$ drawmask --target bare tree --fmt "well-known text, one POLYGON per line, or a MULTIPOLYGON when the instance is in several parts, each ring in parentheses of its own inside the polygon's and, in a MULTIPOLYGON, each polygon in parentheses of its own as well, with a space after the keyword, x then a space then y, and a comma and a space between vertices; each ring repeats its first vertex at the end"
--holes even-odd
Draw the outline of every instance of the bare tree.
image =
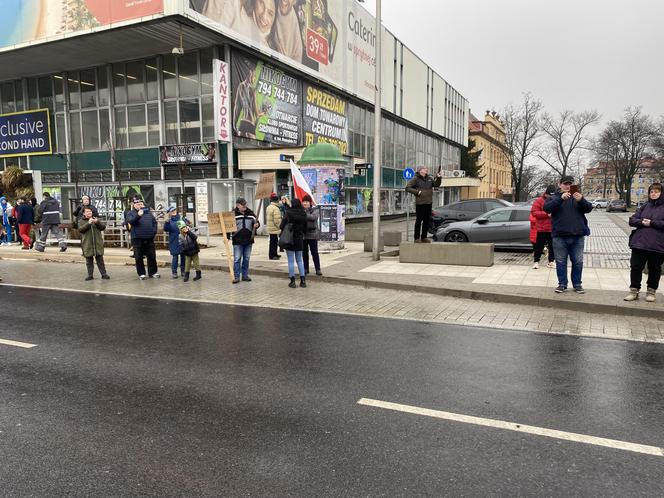
POLYGON ((589 136, 590 128, 599 122, 601 115, 595 110, 576 113, 570 110, 564 110, 556 117, 546 114, 542 117, 541 126, 549 144, 547 153, 538 155, 550 168, 561 176, 567 175, 571 162, 572 156, 583 150, 592 150, 592 143, 589 136))
POLYGON ((655 146, 658 135, 657 128, 650 116, 643 114, 641 107, 630 107, 625 110, 622 121, 612 121, 601 134, 598 143, 602 154, 609 159, 609 163, 615 168, 615 187, 620 196, 627 204, 631 206, 631 188, 633 180, 643 160, 650 155, 651 149, 655 146))
POLYGON ((528 158, 534 151, 534 142, 539 132, 539 119, 543 106, 541 102, 533 97, 531 93, 523 93, 523 101, 517 108, 510 104, 502 112, 506 136, 507 159, 511 166, 513 188, 515 202, 521 200, 528 195, 524 190, 523 180, 525 163, 528 158))
POLYGON ((550 185, 555 185, 559 182, 557 176, 554 172, 532 164, 527 164, 523 170, 522 185, 523 193, 525 194, 524 199, 528 199, 539 195, 550 185))

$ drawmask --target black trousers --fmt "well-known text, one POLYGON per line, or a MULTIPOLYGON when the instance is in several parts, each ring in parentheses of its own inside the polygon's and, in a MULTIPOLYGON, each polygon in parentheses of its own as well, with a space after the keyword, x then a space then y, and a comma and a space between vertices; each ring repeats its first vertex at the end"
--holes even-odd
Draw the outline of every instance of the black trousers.
POLYGON ((432 204, 421 204, 416 206, 416 217, 414 233, 414 240, 423 239, 427 238, 429 226, 430 226, 432 209, 432 204))
POLYGON ((664 254, 652 251, 648 251, 639 249, 632 249, 632 253, 630 263, 631 268, 630 277, 631 283, 630 288, 640 289, 642 280, 643 271, 647 263, 648 271, 647 287, 656 290, 658 287, 661 275, 661 268, 664 261, 664 254))
POLYGON ((101 275, 106 275, 106 271, 105 264, 103 257, 103 255, 97 255, 95 256, 85 257, 88 276, 92 277, 94 272, 94 262, 96 261, 97 266, 101 275))
POLYGON ((136 263, 136 269, 139 276, 146 274, 143 258, 147 258, 148 270, 148 275, 151 276, 158 272, 156 257, 155 247, 153 239, 133 239, 132 244, 134 251, 134 255, 136 263))
POLYGON ((320 261, 318 249, 318 240, 312 240, 304 239, 303 252, 303 261, 305 269, 305 274, 309 272, 309 250, 313 260, 315 271, 320 271, 320 261))
POLYGON ((538 232, 536 242, 534 245, 534 262, 539 262, 543 253, 545 245, 548 247, 548 261, 551 262, 555 261, 552 238, 551 232, 538 232))
POLYGON ((273 258, 278 256, 278 240, 279 236, 276 234, 269 234, 269 258, 273 258))

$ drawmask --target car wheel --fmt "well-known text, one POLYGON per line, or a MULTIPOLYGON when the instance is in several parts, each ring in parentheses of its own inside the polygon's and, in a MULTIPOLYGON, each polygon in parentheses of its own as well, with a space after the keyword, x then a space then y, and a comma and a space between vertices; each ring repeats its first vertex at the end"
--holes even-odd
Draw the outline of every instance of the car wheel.
POLYGON ((454 231, 446 235, 445 240, 447 242, 468 242, 468 239, 466 235, 461 232, 458 231, 454 231))

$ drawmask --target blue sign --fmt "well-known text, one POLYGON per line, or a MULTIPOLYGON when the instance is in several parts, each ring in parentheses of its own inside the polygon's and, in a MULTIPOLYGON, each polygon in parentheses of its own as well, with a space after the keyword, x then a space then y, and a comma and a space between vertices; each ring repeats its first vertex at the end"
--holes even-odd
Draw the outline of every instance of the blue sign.
POLYGON ((413 169, 411 168, 407 168, 403 170, 403 178, 407 180, 408 180, 412 179, 415 175, 415 173, 413 169))
POLYGON ((48 108, 0 115, 0 158, 22 156, 52 154, 52 147, 50 137, 50 120, 48 108))

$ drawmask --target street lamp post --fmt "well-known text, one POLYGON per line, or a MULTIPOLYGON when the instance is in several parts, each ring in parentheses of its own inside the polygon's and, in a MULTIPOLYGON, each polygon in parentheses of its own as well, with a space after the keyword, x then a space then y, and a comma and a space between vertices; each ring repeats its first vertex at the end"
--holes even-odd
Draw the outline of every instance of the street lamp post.
POLYGON ((381 168, 381 40, 382 36, 381 15, 381 0, 376 0, 376 31, 375 54, 375 104, 374 115, 375 119, 374 134, 373 182, 373 204, 372 229, 373 233, 372 242, 372 253, 374 261, 380 261, 380 251, 379 244, 380 240, 381 182, 382 175, 381 168))

